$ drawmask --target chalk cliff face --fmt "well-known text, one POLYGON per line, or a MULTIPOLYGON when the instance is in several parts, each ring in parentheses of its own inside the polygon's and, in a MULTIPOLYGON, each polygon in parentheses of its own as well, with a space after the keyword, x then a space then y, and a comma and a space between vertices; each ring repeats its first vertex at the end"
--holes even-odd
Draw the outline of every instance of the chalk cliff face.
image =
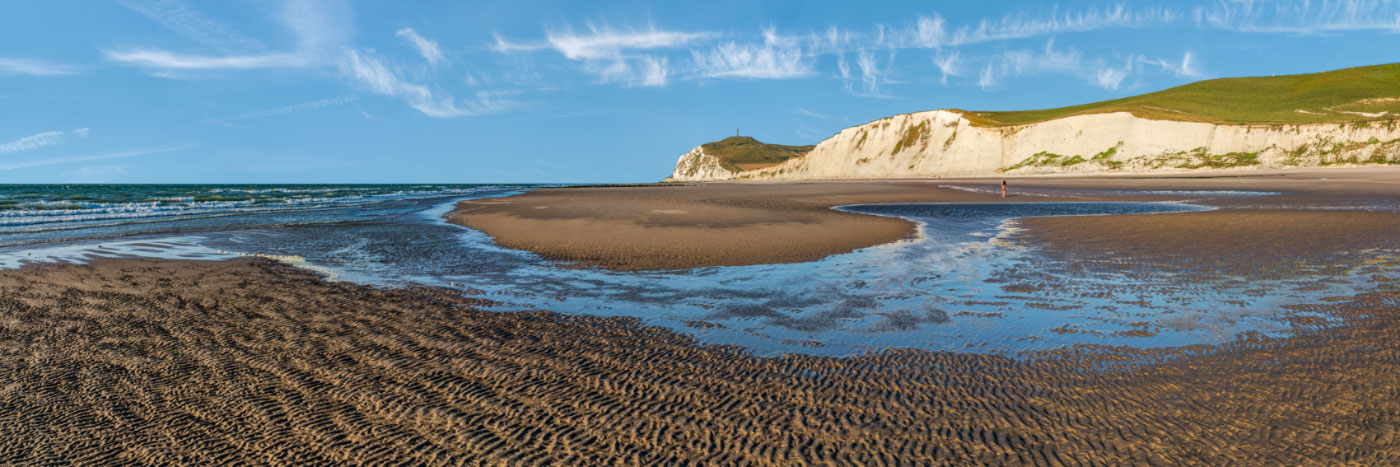
POLYGON ((958 111, 935 110, 891 117, 846 129, 818 144, 811 152, 770 167, 741 171, 728 170, 698 147, 680 158, 670 181, 907 178, 1074 173, 1154 173, 1400 163, 1400 121, 1387 121, 1269 125, 1222 124, 1146 119, 1124 112, 1078 115, 1030 124, 995 127, 975 126, 958 111))
POLYGON ((690 181, 723 180, 731 178, 738 173, 728 170, 721 165, 719 158, 713 155, 706 154, 702 146, 697 146, 689 152, 681 156, 678 161, 671 177, 667 178, 668 181, 690 181))

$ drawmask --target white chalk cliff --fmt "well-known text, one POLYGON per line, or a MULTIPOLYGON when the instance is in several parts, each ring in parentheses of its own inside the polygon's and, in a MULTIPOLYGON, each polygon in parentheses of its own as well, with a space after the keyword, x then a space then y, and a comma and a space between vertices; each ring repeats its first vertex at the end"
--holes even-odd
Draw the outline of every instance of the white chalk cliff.
POLYGON ((770 167, 739 171, 729 170, 699 147, 681 156, 669 181, 860 179, 1049 174, 1152 173, 1382 164, 1400 163, 1400 121, 1386 121, 1266 125, 1209 123, 1147 119, 1124 112, 1075 115, 1036 123, 997 127, 975 126, 958 111, 936 110, 895 116, 846 129, 816 145, 811 152, 770 167))

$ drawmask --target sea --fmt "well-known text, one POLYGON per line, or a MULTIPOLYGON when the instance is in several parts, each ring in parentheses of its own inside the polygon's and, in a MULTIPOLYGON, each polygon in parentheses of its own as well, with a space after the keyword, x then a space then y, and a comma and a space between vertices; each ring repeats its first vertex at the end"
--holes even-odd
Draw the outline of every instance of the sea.
MULTIPOLYGON (((1036 216, 1158 214, 1211 209, 1199 201, 1222 197, 1275 195, 1261 192, 1178 192, 1177 202, 1117 202, 854 205, 837 208, 851 212, 911 219, 919 225, 917 237, 804 263, 713 267, 668 271, 618 272, 551 261, 523 251, 500 247, 485 233, 445 222, 445 216, 461 200, 506 196, 555 185, 467 184, 416 184, 408 185, 0 185, 0 270, 36 263, 82 263, 101 258, 141 257, 213 261, 248 256, 264 257, 314 271, 333 281, 349 281, 374 287, 435 286, 491 301, 488 309, 504 313, 535 310, 633 318, 695 337, 702 344, 735 345, 764 357, 791 353, 843 356, 903 348, 1016 355, 1083 345, 1166 347, 1222 343, 1246 332, 1277 336, 1291 331, 1300 311, 1285 306, 1357 292, 1376 272, 1359 270, 1351 277, 1303 277, 1196 284, 1168 272, 1127 275, 1055 267, 1030 246, 1008 241, 1020 218, 1036 216), (1007 286, 1030 270, 1038 287, 1027 289, 1007 286)), ((1062 190, 1042 196, 1074 197, 1062 190)))

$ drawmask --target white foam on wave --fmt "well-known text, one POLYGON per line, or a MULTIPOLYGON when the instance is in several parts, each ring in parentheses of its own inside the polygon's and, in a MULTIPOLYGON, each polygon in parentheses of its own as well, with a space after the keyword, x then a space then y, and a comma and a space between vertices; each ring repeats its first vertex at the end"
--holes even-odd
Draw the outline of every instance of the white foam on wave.
MULTIPOLYGON (((37 200, 19 205, 14 209, 0 211, 0 227, 63 223, 78 223, 108 220, 125 220, 168 217, 172 218, 214 214, 240 214, 317 209, 339 207, 351 207, 379 201, 473 194, 489 187, 478 188, 435 190, 398 190, 390 192, 330 197, 318 196, 260 199, 195 201, 193 196, 155 198, 159 201, 115 203, 87 201, 37 200)), ((322 193, 347 190, 341 189, 298 190, 297 193, 322 193)), ((32 230, 20 228, 8 231, 32 230)))
POLYGON ((222 250, 214 250, 219 254, 231 256, 246 257, 255 257, 269 259, 300 268, 320 273, 329 281, 335 281, 342 280, 338 271, 328 267, 320 266, 309 263, 304 257, 296 255, 281 255, 258 253, 246 253, 222 250))
POLYGON ((269 259, 322 274, 327 281, 343 280, 339 272, 331 268, 311 264, 303 256, 237 252, 210 248, 202 245, 202 237, 187 236, 162 238, 157 240, 109 241, 35 248, 0 250, 0 270, 18 269, 27 265, 46 263, 55 264, 86 264, 98 259, 147 258, 181 260, 225 260, 240 257, 255 257, 269 259))
POLYGON ((8 248, 0 251, 0 269, 17 269, 30 264, 55 263, 87 264, 91 261, 99 259, 122 258, 146 258, 200 260, 213 260, 232 259, 235 255, 208 248, 199 244, 200 237, 170 237, 157 240, 140 240, 112 241, 33 248, 8 248))
MULTIPOLYGON (((1062 198, 1083 198, 1079 196, 1069 193, 1045 193, 1044 189, 1026 188, 1009 189, 1011 194, 1017 196, 1059 197, 1062 198)), ((1001 191, 999 186, 994 187, 974 186, 946 185, 941 184, 937 187, 961 191, 982 194, 1000 195, 1001 191)))
POLYGON ((1150 195, 1179 196, 1273 196, 1283 194, 1278 192, 1258 191, 1222 190, 1156 190, 1142 191, 1120 190, 1112 193, 1125 194, 1150 195))

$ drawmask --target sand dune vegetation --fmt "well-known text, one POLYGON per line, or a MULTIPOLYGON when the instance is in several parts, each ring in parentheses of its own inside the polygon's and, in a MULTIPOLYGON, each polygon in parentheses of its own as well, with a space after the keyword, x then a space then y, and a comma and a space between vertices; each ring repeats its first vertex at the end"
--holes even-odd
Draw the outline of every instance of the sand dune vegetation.
POLYGON ((964 111, 964 116, 978 126, 1003 126, 1036 123, 1069 116, 1097 113, 1128 112, 1141 118, 1226 124, 1296 124, 1347 121, 1363 122, 1376 120, 1389 121, 1400 115, 1400 63, 1349 68, 1308 74, 1210 79, 1150 93, 1111 100, 1051 109, 1016 111, 964 111))

